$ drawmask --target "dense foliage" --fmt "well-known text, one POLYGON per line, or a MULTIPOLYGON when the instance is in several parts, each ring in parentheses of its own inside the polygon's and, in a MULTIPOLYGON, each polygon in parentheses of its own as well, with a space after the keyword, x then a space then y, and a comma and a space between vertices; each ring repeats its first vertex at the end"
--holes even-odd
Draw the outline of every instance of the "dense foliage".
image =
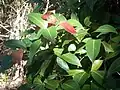
MULTIPOLYGON (((23 38, 20 40, 9 40, 5 42, 5 45, 13 49, 22 48, 25 52, 26 56, 28 56, 27 61, 25 68, 27 77, 26 78, 26 84, 23 85, 18 89, 23 90, 30 90, 30 88, 34 90, 112 90, 120 90, 119 82, 120 83, 119 77, 120 65, 120 49, 119 41, 120 43, 119 29, 120 19, 119 12, 112 11, 113 8, 110 8, 109 5, 111 5, 112 0, 60 0, 50 0, 50 5, 54 4, 47 10, 56 9, 56 13, 51 14, 47 12, 48 13, 43 14, 43 11, 47 2, 40 1, 34 0, 34 2, 30 1, 33 5, 35 2, 40 3, 35 8, 33 12, 28 15, 29 22, 34 25, 35 25, 34 29, 30 29, 26 30, 23 34, 23 38)), ((116 4, 119 2, 114 0, 116 4)))

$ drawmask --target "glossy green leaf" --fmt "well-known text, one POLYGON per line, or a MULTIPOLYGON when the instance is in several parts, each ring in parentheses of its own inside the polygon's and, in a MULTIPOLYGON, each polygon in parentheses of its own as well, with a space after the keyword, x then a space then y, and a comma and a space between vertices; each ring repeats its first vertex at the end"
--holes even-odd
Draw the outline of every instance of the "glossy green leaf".
POLYGON ((85 0, 88 6, 91 10, 92 12, 93 10, 95 5, 98 0, 85 0))
POLYGON ((30 45, 30 49, 29 56, 28 65, 32 63, 32 60, 34 56, 39 49, 41 42, 40 40, 36 40, 38 41, 33 42, 31 46, 30 45))
POLYGON ((104 71, 92 71, 91 74, 93 78, 96 82, 102 86, 103 85, 104 75, 104 71))
POLYGON ((28 19, 35 24, 41 28, 47 28, 48 24, 49 23, 41 18, 41 14, 39 13, 31 13, 28 15, 28 19))
POLYGON ((91 71, 97 71, 101 66, 103 62, 103 60, 95 60, 92 65, 91 71))
POLYGON ((56 27, 53 26, 49 27, 49 28, 42 31, 42 33, 43 37, 44 37, 49 40, 53 43, 55 42, 55 39, 57 35, 56 27))
POLYGON ((63 51, 63 49, 61 48, 54 48, 53 50, 56 56, 57 55, 59 57, 60 57, 63 51))
POLYGON ((67 71, 70 76, 74 76, 79 73, 83 73, 82 72, 84 73, 85 71, 81 69, 80 70, 78 69, 72 69, 74 70, 69 70, 67 71))
POLYGON ((104 34, 111 32, 118 34, 117 33, 117 32, 115 28, 113 26, 109 25, 103 25, 99 27, 95 32, 100 32, 104 34))
POLYGON ((88 73, 84 72, 79 72, 81 73, 75 74, 75 77, 74 75, 73 80, 77 82, 77 84, 78 82, 80 87, 83 86, 86 81, 90 76, 88 73))
POLYGON ((111 45, 104 41, 102 43, 104 47, 104 48, 107 53, 114 52, 114 51, 111 45))
POLYGON ((75 51, 76 49, 76 48, 75 44, 70 44, 68 48, 68 51, 75 51))
POLYGON ((73 26, 76 26, 82 29, 84 29, 82 25, 81 23, 80 25, 80 22, 74 19, 69 19, 68 22, 69 23, 73 26))
POLYGON ((79 85, 79 84, 72 80, 70 80, 66 81, 64 84, 63 82, 62 88, 65 90, 80 90, 79 85))
POLYGON ((90 60, 93 61, 95 60, 99 53, 100 52, 101 40, 99 38, 98 40, 90 39, 86 44, 86 46, 87 54, 90 60))
POLYGON ((57 64, 63 69, 67 71, 69 70, 69 66, 68 65, 65 61, 58 57, 57 58, 57 64))
POLYGON ((70 53, 65 53, 67 54, 63 54, 61 57, 62 59, 69 63, 74 65, 81 66, 80 61, 75 55, 70 53))
POLYGON ((7 40, 9 41, 5 41, 4 44, 6 46, 13 49, 20 48, 26 49, 26 44, 24 43, 20 40, 7 40))
POLYGON ((116 72, 120 71, 120 58, 118 58, 115 60, 114 61, 111 65, 108 70, 108 74, 107 72, 108 76, 116 72))
POLYGON ((59 81, 57 80, 45 80, 46 86, 45 84, 46 88, 47 88, 51 90, 56 90, 56 87, 57 89, 59 85, 59 81))

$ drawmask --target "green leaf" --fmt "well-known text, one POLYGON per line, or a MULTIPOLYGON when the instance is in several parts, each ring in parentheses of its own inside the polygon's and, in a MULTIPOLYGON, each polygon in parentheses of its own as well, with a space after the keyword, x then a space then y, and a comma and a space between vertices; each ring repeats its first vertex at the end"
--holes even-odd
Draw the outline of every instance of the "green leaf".
POLYGON ((24 43, 20 40, 7 40, 9 41, 5 41, 4 44, 5 45, 10 48, 14 49, 19 48, 26 49, 26 44, 24 43))
POLYGON ((80 69, 81 70, 77 69, 72 69, 74 70, 69 70, 67 71, 70 76, 74 76, 79 73, 84 72, 84 70, 80 69))
POLYGON ((71 15, 71 19, 75 19, 75 20, 79 21, 79 19, 75 13, 72 13, 71 15))
POLYGON ((86 17, 84 20, 84 24, 89 27, 90 27, 90 26, 92 22, 90 20, 90 16, 86 17))
POLYGON ((74 54, 68 53, 67 54, 63 54, 61 57, 62 59, 69 63, 74 65, 81 66, 80 61, 74 54))
POLYGON ((57 24, 58 24, 62 21, 66 21, 66 18, 61 14, 57 14, 53 15, 57 18, 57 24))
POLYGON ((32 43, 28 38, 25 38, 21 41, 26 44, 26 47, 30 47, 32 43))
POLYGON ((83 90, 94 90, 89 88, 92 87, 88 84, 85 84, 82 89, 83 90))
POLYGON ((79 84, 72 80, 70 80, 66 81, 64 84, 63 82, 62 88, 65 90, 80 90, 79 85, 79 84))
POLYGON ((80 43, 82 40, 88 33, 86 29, 82 29, 78 27, 76 28, 77 32, 75 35, 75 36, 80 43))
POLYGON ((102 43, 104 47, 104 48, 107 53, 114 52, 114 51, 111 45, 104 41, 102 43))
POLYGON ((88 56, 91 61, 94 61, 98 55, 100 51, 101 41, 100 39, 97 40, 91 39, 87 41, 89 42, 86 43, 86 47, 87 53, 88 56))
POLYGON ((81 42, 87 43, 88 39, 89 40, 93 38, 86 38, 81 42))
POLYGON ((120 71, 120 57, 116 59, 111 65, 108 70, 107 76, 108 76, 116 72, 120 71))
POLYGON ((65 61, 58 57, 57 58, 57 64, 63 69, 67 71, 69 70, 69 66, 68 65, 65 61))
POLYGON ((101 66, 103 62, 103 60, 95 60, 92 65, 91 71, 97 71, 101 66))
POLYGON ((42 31, 46 29, 40 29, 37 33, 37 37, 40 38, 42 34, 42 31))
POLYGON ((42 64, 40 69, 40 73, 38 73, 42 76, 44 76, 44 74, 51 61, 52 60, 45 60, 42 64))
POLYGON ((96 82, 102 86, 103 85, 104 75, 104 71, 92 71, 91 74, 93 78, 96 82))
POLYGON ((120 42, 120 35, 117 36, 111 39, 113 42, 118 43, 120 42))
POLYGON ((50 27, 49 28, 42 31, 42 33, 43 37, 44 37, 49 40, 53 43, 55 42, 55 37, 56 39, 57 35, 56 27, 52 26, 50 27))
POLYGON ((68 48, 68 51, 75 51, 76 49, 76 48, 75 44, 70 44, 68 48))
POLYGON ((47 88, 51 90, 56 90, 56 87, 57 89, 59 85, 59 81, 57 80, 45 80, 46 86, 45 84, 46 88, 47 88))
POLYGON ((101 88, 100 87, 92 82, 91 83, 91 90, 105 90, 101 88))
POLYGON ((82 29, 84 29, 82 25, 81 23, 80 25, 80 22, 74 19, 69 19, 68 22, 69 23, 73 26, 76 26, 82 29))
POLYGON ((30 36, 27 37, 32 41, 33 41, 38 39, 37 34, 34 32, 35 33, 31 33, 30 36))
POLYGON ((29 56, 28 65, 32 63, 32 60, 34 56, 38 50, 40 46, 41 42, 42 41, 38 40, 34 42, 33 42, 31 46, 30 45, 30 49, 29 56))
POLYGON ((63 49, 59 48, 54 48, 53 50, 56 56, 57 55, 59 57, 60 57, 63 51, 63 49))
POLYGON ((117 33, 117 32, 115 28, 113 26, 109 25, 103 25, 99 27, 95 32, 101 32, 101 34, 105 34, 111 32, 118 34, 117 33))
POLYGON ((77 84, 78 82, 80 87, 83 86, 86 81, 90 76, 88 73, 84 72, 79 72, 81 73, 75 74, 75 77, 74 75, 73 80, 77 82, 77 84))
POLYGON ((42 28, 46 29, 48 25, 48 22, 44 20, 41 18, 41 14, 39 13, 31 13, 28 15, 28 19, 35 24, 41 28, 42 28))

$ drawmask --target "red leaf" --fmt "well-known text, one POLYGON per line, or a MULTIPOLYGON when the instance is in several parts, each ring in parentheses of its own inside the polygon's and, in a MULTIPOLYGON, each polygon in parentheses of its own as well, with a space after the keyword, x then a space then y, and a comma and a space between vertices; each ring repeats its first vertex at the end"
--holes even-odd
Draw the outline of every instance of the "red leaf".
POLYGON ((23 55, 23 49, 18 49, 20 50, 14 51, 12 52, 11 57, 12 55, 13 64, 19 63, 17 64, 20 65, 20 63, 21 59, 22 61, 23 55))
POLYGON ((55 25, 56 21, 57 21, 56 17, 54 17, 51 13, 47 13, 43 15, 42 14, 42 19, 49 21, 48 22, 48 27, 55 25))
POLYGON ((60 25, 61 26, 68 32, 72 34, 75 34, 76 32, 75 28, 67 22, 65 21, 63 22, 61 22, 60 25))
POLYGON ((51 14, 49 13, 44 14, 42 15, 42 19, 47 20, 51 14))

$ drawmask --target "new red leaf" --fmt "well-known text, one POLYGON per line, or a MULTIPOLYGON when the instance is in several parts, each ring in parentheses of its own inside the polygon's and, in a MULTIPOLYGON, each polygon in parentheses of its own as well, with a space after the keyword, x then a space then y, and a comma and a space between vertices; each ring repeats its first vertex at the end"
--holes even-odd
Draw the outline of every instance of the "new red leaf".
POLYGON ((63 22, 61 22, 60 25, 61 26, 68 32, 72 34, 75 34, 76 32, 75 28, 67 22, 65 21, 63 22))

